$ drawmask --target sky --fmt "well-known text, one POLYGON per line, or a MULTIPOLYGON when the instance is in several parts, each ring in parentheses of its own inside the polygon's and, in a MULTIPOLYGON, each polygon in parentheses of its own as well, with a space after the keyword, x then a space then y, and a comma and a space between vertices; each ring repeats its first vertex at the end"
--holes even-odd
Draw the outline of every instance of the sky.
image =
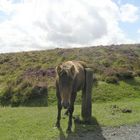
POLYGON ((88 46, 104 45, 119 44, 140 43, 140 0, 0 0, 0 53, 13 52, 27 51, 34 50, 40 50, 58 48, 83 47, 88 46))

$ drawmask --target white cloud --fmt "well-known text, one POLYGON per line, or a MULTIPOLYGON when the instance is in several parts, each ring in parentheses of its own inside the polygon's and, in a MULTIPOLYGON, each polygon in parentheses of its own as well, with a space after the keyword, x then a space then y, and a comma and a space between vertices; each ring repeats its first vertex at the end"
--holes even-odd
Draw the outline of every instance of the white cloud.
POLYGON ((131 40, 126 38, 124 32, 120 29, 119 24, 120 20, 132 22, 131 18, 135 20, 139 17, 135 16, 136 7, 130 6, 129 4, 122 6, 120 11, 120 7, 111 0, 104 0, 104 2, 101 0, 72 0, 68 1, 64 0, 25 0, 19 3, 15 3, 11 0, 5 0, 5 2, 0 2, 0 9, 5 12, 13 15, 5 21, 0 22, 0 52, 21 51, 29 50, 42 49, 53 47, 81 46, 92 45, 111 44, 124 43, 131 42, 131 40), (128 16, 125 12, 125 9, 132 11, 128 16))
POLYGON ((125 22, 134 22, 138 20, 139 16, 138 17, 139 12, 138 9, 139 11, 138 7, 135 6, 131 4, 124 4, 126 5, 122 5, 120 8, 121 14, 121 20, 125 22))
POLYGON ((137 33, 139 33, 140 35, 140 29, 138 29, 137 33))

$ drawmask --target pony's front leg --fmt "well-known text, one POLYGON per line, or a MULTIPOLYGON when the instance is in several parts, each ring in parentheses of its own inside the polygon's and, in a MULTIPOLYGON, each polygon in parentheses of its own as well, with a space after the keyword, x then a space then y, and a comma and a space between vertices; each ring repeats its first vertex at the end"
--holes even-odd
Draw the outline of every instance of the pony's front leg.
POLYGON ((67 132, 71 132, 72 124, 72 117, 74 110, 74 104, 76 96, 76 93, 75 93, 73 94, 72 94, 71 98, 71 102, 70 106, 68 110, 69 114, 69 118, 68 125, 67 132))
POLYGON ((58 106, 57 104, 58 110, 57 118, 56 127, 59 128, 60 128, 60 124, 61 114, 62 106, 60 101, 58 101, 58 106))
POLYGON ((68 125, 67 132, 71 132, 72 124, 72 117, 74 109, 74 103, 69 109, 69 118, 68 125))

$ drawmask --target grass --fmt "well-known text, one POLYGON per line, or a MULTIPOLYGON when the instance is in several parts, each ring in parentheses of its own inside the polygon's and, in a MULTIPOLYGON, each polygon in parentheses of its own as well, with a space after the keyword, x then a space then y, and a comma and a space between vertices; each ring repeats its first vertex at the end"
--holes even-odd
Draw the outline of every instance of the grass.
MULTIPOLYGON (((1 124, 0 131, 0 139, 3 140, 49 140, 57 138, 62 136, 65 137, 69 137, 66 133, 67 123, 68 118, 63 118, 62 116, 61 125, 61 129, 59 130, 55 128, 54 129, 54 125, 56 120, 56 112, 57 114, 56 106, 51 106, 49 107, 20 107, 16 108, 6 107, 1 107, 0 110, 0 126, 1 124)), ((101 130, 101 126, 113 126, 124 125, 129 124, 140 123, 140 99, 132 98, 127 99, 113 102, 112 101, 108 102, 100 103, 93 103, 92 108, 93 124, 91 125, 79 124, 73 123, 72 135, 77 135, 75 134, 79 132, 90 131, 94 131, 95 129, 96 128, 101 130), (132 110, 132 113, 123 113, 119 110, 120 109, 125 109, 123 108, 127 108, 132 110), (119 108, 119 109, 114 109, 111 107, 115 105, 119 108)), ((74 116, 80 116, 81 106, 79 105, 75 105, 75 109, 74 116)))
POLYGON ((114 101, 119 100, 125 98, 129 98, 127 97, 132 98, 130 97, 136 98, 140 97, 140 78, 138 77, 137 77, 134 79, 123 81, 121 81, 117 84, 111 84, 104 82, 99 82, 97 87, 93 88, 93 94, 92 92, 93 97, 92 97, 94 102, 98 102, 101 101, 99 102, 106 101, 114 101))

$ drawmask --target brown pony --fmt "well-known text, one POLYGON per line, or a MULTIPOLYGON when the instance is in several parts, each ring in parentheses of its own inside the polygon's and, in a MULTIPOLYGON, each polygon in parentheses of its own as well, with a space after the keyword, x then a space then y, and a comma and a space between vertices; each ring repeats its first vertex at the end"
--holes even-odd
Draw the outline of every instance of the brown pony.
POLYGON ((84 62, 80 61, 68 61, 61 64, 56 67, 57 76, 56 81, 56 94, 58 101, 58 112, 56 126, 56 127, 60 128, 61 110, 63 106, 66 110, 67 109, 66 113, 69 114, 69 118, 67 131, 71 131, 72 123, 72 116, 74 109, 74 104, 77 93, 77 91, 82 90, 84 90, 85 82, 85 71, 86 65, 84 62))

